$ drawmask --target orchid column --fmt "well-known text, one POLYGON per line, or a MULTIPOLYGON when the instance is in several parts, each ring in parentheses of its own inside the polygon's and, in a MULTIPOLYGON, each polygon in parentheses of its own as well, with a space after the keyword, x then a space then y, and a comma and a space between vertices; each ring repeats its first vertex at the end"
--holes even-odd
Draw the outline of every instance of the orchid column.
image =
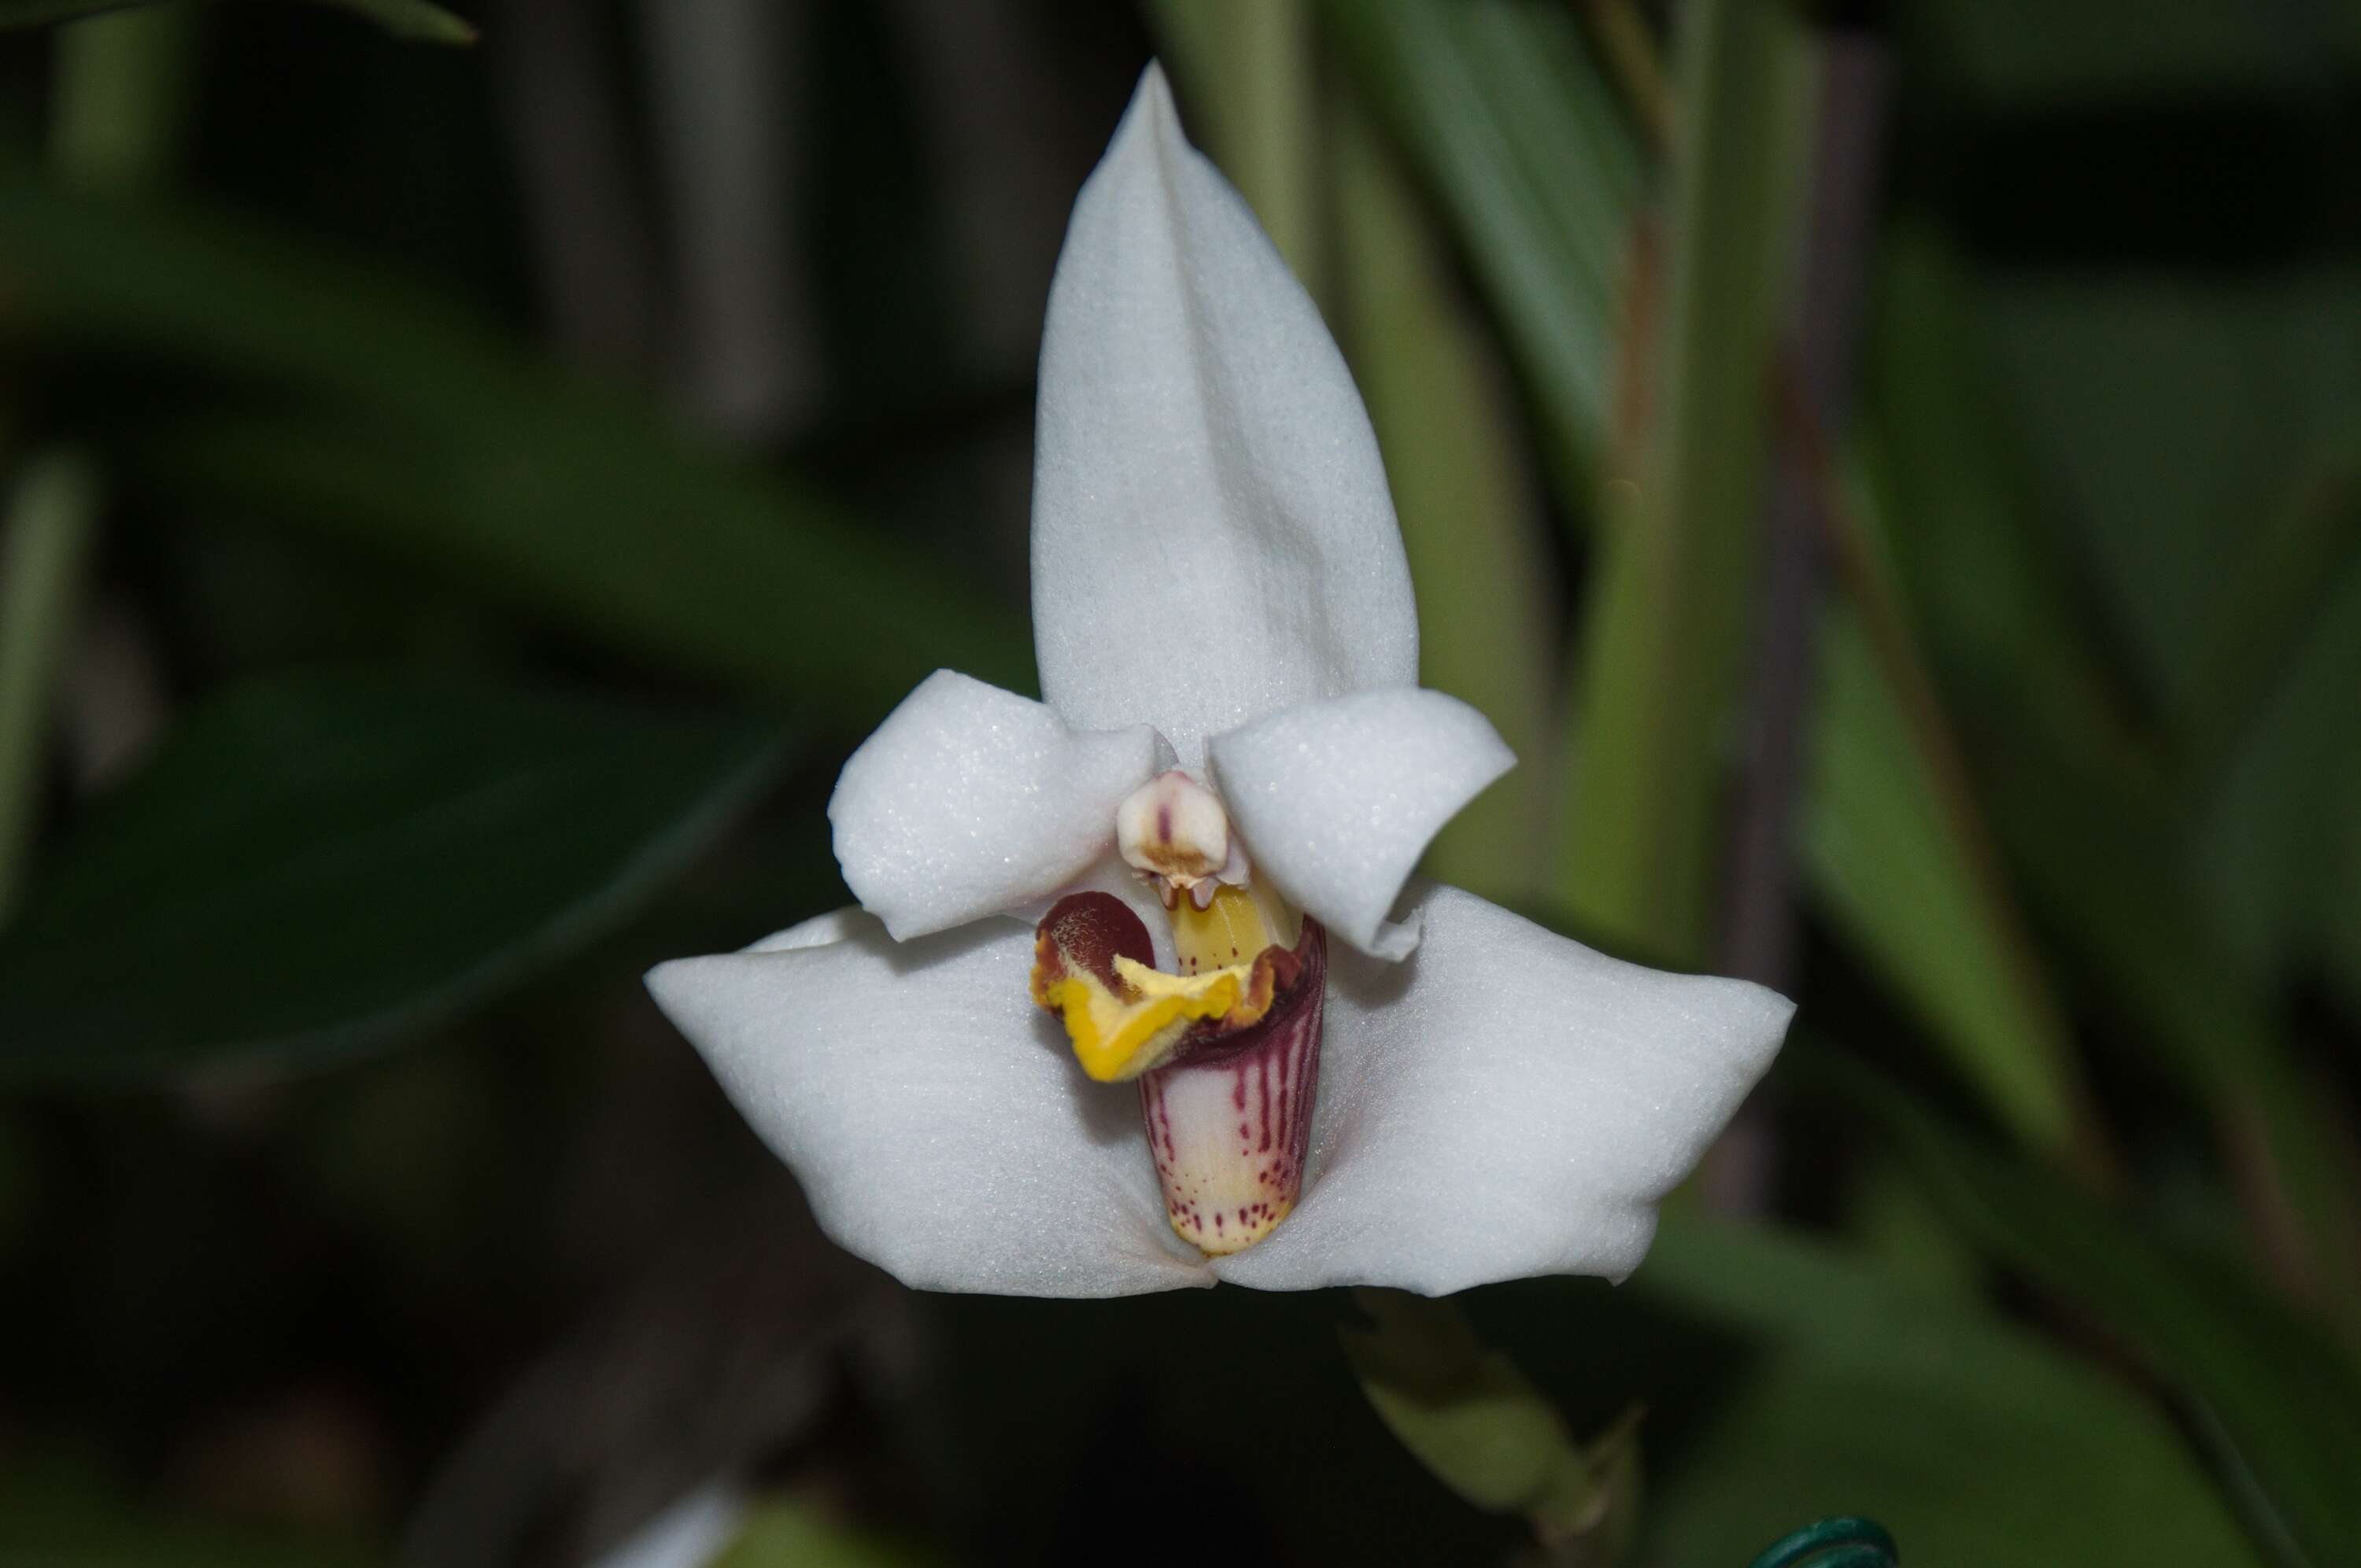
POLYGON ((918 1288, 1096 1297, 1227 1280, 1269 1289, 1371 1282, 1436 1293, 1531 1273, 1627 1274, 1647 1250, 1657 1201, 1683 1177, 1776 1052, 1790 1005, 1755 985, 1661 974, 1605 958, 1472 896, 1410 876, 1433 833, 1513 761, 1480 714, 1417 685, 1415 606, 1378 452, 1356 391, 1318 315, 1235 192, 1182 137, 1162 75, 1152 67, 1074 212, 1044 328, 1033 523, 1033 598, 1043 703, 942 671, 922 684, 847 763, 830 806, 840 865, 859 903, 736 954, 672 962, 650 975, 651 988, 768 1144, 795 1169, 831 1236, 918 1288))

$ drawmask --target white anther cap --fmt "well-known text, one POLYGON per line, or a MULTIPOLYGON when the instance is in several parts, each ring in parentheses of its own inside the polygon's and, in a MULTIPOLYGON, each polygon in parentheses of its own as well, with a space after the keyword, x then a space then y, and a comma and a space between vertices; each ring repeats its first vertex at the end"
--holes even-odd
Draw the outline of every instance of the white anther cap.
POLYGON ((1117 846, 1126 864, 1162 880, 1173 890, 1191 890, 1213 883, 1217 880, 1244 881, 1245 861, 1233 838, 1226 811, 1216 795, 1180 770, 1170 770, 1148 782, 1121 803, 1115 814, 1117 846))

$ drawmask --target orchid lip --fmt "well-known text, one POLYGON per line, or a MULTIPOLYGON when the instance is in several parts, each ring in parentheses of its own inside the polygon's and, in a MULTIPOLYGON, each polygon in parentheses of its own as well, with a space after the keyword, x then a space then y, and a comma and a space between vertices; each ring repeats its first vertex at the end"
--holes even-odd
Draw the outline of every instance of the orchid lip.
POLYGON ((1292 1212, 1301 1196, 1317 1086, 1324 1008, 1326 947, 1324 928, 1308 918, 1293 956, 1298 966, 1295 977, 1260 1022, 1234 1035, 1187 1041, 1169 1064, 1141 1077, 1142 1113, 1169 1221, 1178 1235, 1211 1256, 1237 1253, 1261 1240, 1292 1212))
POLYGON ((1290 1212, 1300 1194, 1318 1064, 1326 968, 1325 929, 1306 918, 1292 947, 1279 943, 1255 898, 1224 884, 1204 910, 1175 912, 1175 943, 1184 972, 1170 975, 1148 967, 1149 935, 1140 916, 1107 892, 1079 892, 1059 901, 1038 926, 1032 992, 1038 1004, 1060 1014, 1081 1066, 1100 1081, 1138 1079, 1143 1118, 1169 1220, 1177 1234, 1210 1255, 1236 1252, 1260 1239, 1290 1212))

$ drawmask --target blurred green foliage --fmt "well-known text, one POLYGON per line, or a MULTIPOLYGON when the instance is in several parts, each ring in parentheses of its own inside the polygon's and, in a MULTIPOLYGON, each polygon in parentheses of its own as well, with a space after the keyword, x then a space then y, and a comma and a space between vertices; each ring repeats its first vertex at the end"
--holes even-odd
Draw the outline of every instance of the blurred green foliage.
MULTIPOLYGON (((1530 1480, 1639 1402, 1629 1562, 1733 1564, 1813 1515, 1874 1513, 1924 1564, 2361 1563, 2361 285, 2353 221, 2361 25, 2335 5, 1908 0, 1876 8, 1508 0, 776 9, 744 33, 698 30, 730 10, 505 0, 463 20, 413 0, 340 0, 396 36, 301 6, 165 6, 5 38, 0 71, 0 441, 13 500, 0 549, 0 886, 21 895, 0 943, 0 1552, 84 1562, 299 1561, 314 1538, 389 1555, 431 1481, 496 1441, 538 1455, 486 1509, 532 1561, 577 1561, 689 1486, 661 1457, 706 1453, 763 1497, 730 1561, 1063 1561, 1186 1554, 1211 1516, 1243 1561, 1471 1561, 1532 1550, 1530 1480), (1419 586, 1427 678, 1489 712, 1523 764, 1437 846, 1429 868, 1641 955, 1712 968, 1754 662, 1785 660, 1806 689, 1785 918, 1809 1035, 1763 1095, 1744 1223, 1675 1212, 1630 1289, 1533 1281, 1435 1309, 1428 1360, 1354 1369, 1335 1296, 1048 1304, 862 1296, 816 1234, 715 1219, 778 1176, 631 983, 652 958, 748 938, 826 906, 826 788, 846 747, 936 666, 1029 689, 1022 587, 1031 339, 1063 210, 1154 41, 1189 115, 1325 309, 1370 403, 1419 586), (1813 87, 1835 13, 1869 24, 1892 75, 1850 420, 1818 430, 1780 400, 1808 334, 1789 285, 1811 227, 1813 87), (1806 639, 1763 643, 1764 474, 1805 456, 1822 588, 1806 639), (605 1423, 533 1424, 586 1332, 614 1390, 605 1423), (709 1436, 693 1417, 760 1392, 776 1418, 709 1436), (680 1238, 711 1223, 728 1266, 700 1277, 680 1238), (724 383, 767 354, 770 403, 724 383), (1510 1427, 1516 1464, 1467 1459, 1510 1427), (27 1458, 71 1442, 90 1474, 27 1458)), ((0 27, 97 7, 0 5, 0 27)))
POLYGON ((340 1057, 422 1030, 611 928, 705 852, 780 771, 788 751, 774 727, 737 718, 701 718, 397 671, 307 674, 234 688, 188 712, 137 777, 97 807, 54 855, 39 896, 13 924, 0 968, 0 1071, 15 1077, 128 1079, 229 1064, 250 1069, 340 1057))
MULTIPOLYGON (((477 38, 476 29, 450 12, 425 0, 316 0, 316 3, 338 6, 372 19, 396 37, 417 41, 445 44, 471 44, 477 38)), ((169 3, 165 0, 0 0, 0 27, 18 27, 67 21, 147 4, 169 3)))

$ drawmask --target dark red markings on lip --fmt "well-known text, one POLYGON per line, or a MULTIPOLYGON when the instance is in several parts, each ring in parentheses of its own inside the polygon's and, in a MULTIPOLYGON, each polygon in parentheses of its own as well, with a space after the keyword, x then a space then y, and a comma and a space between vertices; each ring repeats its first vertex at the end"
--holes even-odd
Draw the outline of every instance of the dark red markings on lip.
POLYGON ((1114 961, 1119 956, 1152 968, 1154 961, 1152 942, 1145 923, 1118 896, 1104 892, 1091 890, 1060 898, 1037 927, 1036 957, 1032 989, 1035 1001, 1047 1007, 1046 992, 1076 970, 1090 974, 1118 996, 1126 992, 1114 961))
MULTIPOLYGON (((1198 1067, 1218 1064, 1247 1053, 1273 1031, 1284 1027, 1323 991, 1326 967, 1325 932, 1319 922, 1306 916, 1299 941, 1292 950, 1273 947, 1257 956, 1247 987, 1248 1000, 1269 996, 1269 1005, 1253 1024, 1232 1028, 1222 1019, 1206 1019, 1191 1026, 1165 1065, 1198 1067)), ((1246 1091, 1242 1073, 1234 1092, 1237 1108, 1246 1109, 1246 1091)))

